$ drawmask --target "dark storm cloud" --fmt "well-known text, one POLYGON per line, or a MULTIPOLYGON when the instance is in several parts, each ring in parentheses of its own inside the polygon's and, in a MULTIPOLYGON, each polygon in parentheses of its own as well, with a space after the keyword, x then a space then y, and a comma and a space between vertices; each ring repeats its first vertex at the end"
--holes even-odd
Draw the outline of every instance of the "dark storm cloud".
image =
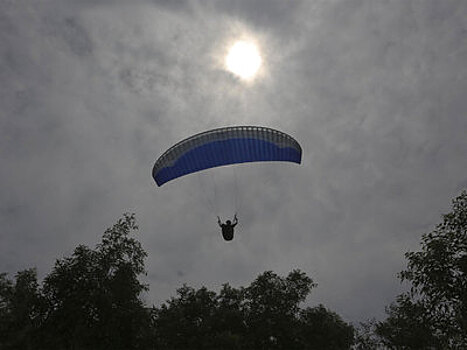
POLYGON ((401 288, 394 275, 404 266, 403 252, 416 248, 421 234, 433 228, 453 198, 466 184, 467 74, 466 3, 462 1, 220 1, 78 2, 40 2, 3 1, 0 5, 0 104, 1 205, 0 270, 12 272, 35 265, 43 276, 56 258, 70 253, 77 244, 95 245, 103 231, 125 211, 135 211, 141 228, 139 236, 149 254, 147 264, 151 291, 146 300, 157 303, 169 297, 183 282, 217 288, 224 282, 245 286, 261 272, 271 269, 282 274, 299 267, 312 276, 319 285, 309 303, 321 302, 354 322, 383 314, 385 306, 401 288), (303 145, 303 165, 263 164, 220 169, 200 175, 191 175, 157 189, 151 177, 152 164, 163 151, 181 139, 202 130, 232 124, 260 124, 289 132, 303 145), (244 85, 223 69, 223 57, 229 44, 238 37, 253 37, 261 47, 265 63, 263 73, 253 85, 244 85), (214 214, 231 215, 236 208, 241 218, 236 239, 228 245, 221 240, 214 214))

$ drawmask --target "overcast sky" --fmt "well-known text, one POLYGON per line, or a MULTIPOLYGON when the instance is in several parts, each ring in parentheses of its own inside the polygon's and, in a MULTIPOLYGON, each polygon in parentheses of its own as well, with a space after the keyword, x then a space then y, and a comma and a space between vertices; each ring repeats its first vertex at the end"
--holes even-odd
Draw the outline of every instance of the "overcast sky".
POLYGON ((103 232, 125 212, 135 212, 140 226, 138 236, 148 254, 146 262, 150 292, 144 297, 149 305, 167 300, 183 283, 218 290, 223 282, 244 287, 266 269, 284 275, 298 267, 319 283, 307 302, 310 306, 321 303, 353 322, 384 316, 384 309, 403 288, 395 276, 405 265, 404 252, 417 249, 422 234, 433 229, 461 190, 467 187, 467 1, 463 0, 357 0, 131 1, 45 1, 1 0, 0 11, 0 272, 12 272, 35 266, 41 278, 50 271, 56 258, 70 255, 79 243, 94 247, 103 232), (281 130, 295 137, 303 148, 303 164, 267 163, 226 167, 184 177, 158 188, 151 176, 153 164, 163 151, 181 139, 205 130, 228 125, 261 125, 281 130), (247 84, 224 69, 224 61, 228 48, 238 39, 254 40, 264 61, 255 80, 247 84), (223 242, 215 220, 218 213, 226 220, 237 208, 240 220, 233 242, 223 242))

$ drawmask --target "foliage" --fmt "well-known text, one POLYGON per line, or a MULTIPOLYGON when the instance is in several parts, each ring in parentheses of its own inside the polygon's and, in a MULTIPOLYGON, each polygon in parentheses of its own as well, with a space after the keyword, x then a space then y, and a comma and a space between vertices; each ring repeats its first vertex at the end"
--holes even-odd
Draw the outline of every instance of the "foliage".
POLYGON ((138 228, 133 215, 126 214, 113 227, 106 230, 101 243, 94 251, 84 246, 78 246, 71 257, 58 260, 52 272, 44 280, 43 292, 48 304, 47 320, 44 324, 50 334, 55 330, 58 334, 48 343, 48 348, 70 348, 74 347, 94 349, 99 348, 128 349, 137 348, 142 333, 149 317, 138 295, 148 288, 138 281, 138 276, 144 273, 144 259, 146 255, 139 242, 128 235, 138 228))
POLYGON ((159 308, 154 309, 154 324, 156 343, 159 349, 349 349, 353 341, 353 327, 343 322, 339 316, 323 307, 300 309, 299 304, 303 302, 316 284, 302 272, 294 270, 285 279, 270 271, 261 274, 248 287, 234 288, 225 283, 218 295, 204 288, 197 290, 185 285, 177 291, 177 297, 173 297, 159 308))
POLYGON ((371 319, 364 322, 360 322, 358 327, 354 330, 356 331, 355 336, 355 343, 353 349, 356 350, 373 350, 380 349, 382 345, 381 338, 376 334, 375 330, 377 326, 377 322, 376 319, 371 319))
POLYGON ((343 349, 349 349, 354 342, 354 329, 342 320, 339 315, 327 309, 322 305, 311 308, 310 307, 300 312, 300 327, 302 328, 302 332, 300 332, 301 344, 299 348, 326 349, 334 350, 343 349))
POLYGON ((291 349, 299 345, 297 331, 299 319, 299 303, 303 302, 307 296, 316 285, 313 281, 302 272, 295 270, 290 273, 286 278, 281 278, 269 270, 261 275, 245 290, 246 320, 248 327, 248 337, 253 346, 252 348, 258 349, 287 348, 291 349))
POLYGON ((376 327, 376 332, 382 339, 384 344, 390 348, 399 349, 433 348, 438 349, 467 349, 467 191, 463 191, 453 202, 452 211, 443 216, 443 221, 431 232, 422 236, 422 244, 421 251, 405 253, 408 260, 407 270, 401 272, 399 276, 401 280, 411 282, 411 292, 400 295, 394 303, 387 309, 388 318, 376 327))
POLYGON ((147 287, 138 281, 138 276, 144 273, 144 259, 146 255, 139 242, 130 236, 131 232, 138 229, 133 215, 126 214, 113 227, 106 230, 101 243, 94 250, 82 245, 78 246, 71 256, 57 260, 53 269, 45 278, 41 289, 37 282, 35 270, 27 270, 17 273, 15 284, 3 274, 0 280, 1 349, 134 349, 142 347, 150 322, 150 316, 139 297, 147 287))
POLYGON ((41 305, 42 301, 38 287, 37 277, 35 269, 29 269, 17 273, 14 282, 8 279, 6 274, 0 274, 0 344, 2 349, 35 349, 36 332, 37 326, 40 322, 41 314, 41 305))
POLYGON ((292 349, 349 349, 353 341, 353 327, 322 305, 300 309, 301 305, 316 285, 304 272, 295 269, 284 278, 270 271, 262 273, 247 287, 235 288, 225 283, 218 294, 203 287, 197 290, 184 284, 177 291, 177 295, 158 307, 146 308, 141 299, 141 293, 147 290, 147 286, 139 282, 138 278, 145 273, 144 261, 146 254, 140 243, 131 236, 137 227, 134 215, 125 214, 115 225, 105 231, 101 243, 93 249, 83 245, 78 246, 71 255, 57 260, 53 268, 40 285, 34 269, 18 272, 12 281, 4 274, 0 274, 0 349, 5 350, 45 349, 49 350, 126 349, 292 349))

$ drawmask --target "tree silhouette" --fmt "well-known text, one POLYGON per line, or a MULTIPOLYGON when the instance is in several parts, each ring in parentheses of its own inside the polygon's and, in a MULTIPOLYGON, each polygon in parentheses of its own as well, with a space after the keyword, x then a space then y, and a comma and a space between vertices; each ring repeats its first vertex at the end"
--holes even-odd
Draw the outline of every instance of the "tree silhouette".
POLYGON ((390 348, 397 349, 435 348, 440 349, 467 349, 467 191, 463 191, 453 202, 452 211, 443 216, 443 221, 431 232, 422 236, 421 250, 417 252, 409 252, 405 254, 408 261, 407 269, 399 274, 400 280, 411 282, 411 292, 400 295, 394 303, 387 309, 388 318, 376 326, 376 333, 381 337, 383 344, 390 348))
POLYGON ((160 307, 154 310, 154 328, 156 343, 159 349, 349 349, 353 343, 353 327, 345 322, 336 314, 323 307, 300 309, 299 305, 303 302, 316 284, 304 273, 295 269, 286 277, 281 277, 271 271, 267 271, 260 275, 247 287, 234 288, 225 283, 218 295, 202 286, 198 291, 185 285, 177 291, 177 296, 173 297, 160 307))
POLYGON ((0 275, 0 349, 23 349, 27 350, 36 348, 37 333, 37 329, 41 319, 42 299, 40 294, 36 271, 35 269, 28 269, 17 273, 14 282, 8 279, 5 273, 0 275))
POLYGON ((78 246, 71 256, 57 260, 53 269, 45 278, 41 289, 39 287, 34 269, 22 271, 17 274, 14 282, 8 279, 4 273, 0 277, 0 349, 140 349, 145 346, 150 329, 150 313, 144 306, 139 296, 147 287, 138 281, 138 276, 144 273, 144 259, 146 255, 139 242, 129 235, 137 229, 134 215, 125 214, 112 228, 107 229, 100 244, 94 250, 82 245, 78 246))
POLYGON ((345 349, 349 349, 354 342, 354 329, 342 320, 339 315, 327 309, 322 305, 312 308, 310 307, 300 312, 300 325, 301 329, 300 336, 301 349, 327 349, 332 350, 345 349))
POLYGON ((84 246, 78 246, 70 257, 57 260, 54 269, 44 280, 43 293, 48 304, 46 319, 43 325, 47 334, 54 334, 53 338, 47 340, 47 348, 52 349, 74 348, 85 349, 135 349, 140 347, 139 341, 149 323, 149 315, 138 296, 148 288, 138 281, 138 276, 144 273, 144 259, 146 254, 137 240, 129 236, 132 231, 137 230, 134 215, 125 214, 113 227, 106 230, 103 236, 102 243, 94 250, 84 246))
POLYGON ((115 225, 105 231, 101 242, 93 249, 80 244, 71 255, 57 260, 51 271, 39 285, 35 269, 19 271, 11 281, 6 274, 0 274, 0 350, 48 350, 151 349, 191 349, 349 349, 353 341, 353 327, 323 306, 299 308, 316 285, 304 272, 295 269, 284 278, 269 270, 261 274, 247 287, 235 288, 225 283, 218 294, 203 287, 197 290, 184 284, 175 295, 159 307, 146 308, 140 294, 148 289, 138 279, 145 272, 144 261, 146 254, 141 245, 132 235, 138 229, 134 215, 125 214, 115 225))

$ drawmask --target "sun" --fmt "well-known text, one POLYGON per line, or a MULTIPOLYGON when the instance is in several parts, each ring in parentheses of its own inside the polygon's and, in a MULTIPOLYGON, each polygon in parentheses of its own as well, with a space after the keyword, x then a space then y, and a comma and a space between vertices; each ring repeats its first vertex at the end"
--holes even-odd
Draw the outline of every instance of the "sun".
POLYGON ((254 78, 262 64, 262 60, 258 48, 254 43, 246 41, 237 41, 231 46, 225 59, 225 65, 226 69, 244 80, 251 80, 254 78))

